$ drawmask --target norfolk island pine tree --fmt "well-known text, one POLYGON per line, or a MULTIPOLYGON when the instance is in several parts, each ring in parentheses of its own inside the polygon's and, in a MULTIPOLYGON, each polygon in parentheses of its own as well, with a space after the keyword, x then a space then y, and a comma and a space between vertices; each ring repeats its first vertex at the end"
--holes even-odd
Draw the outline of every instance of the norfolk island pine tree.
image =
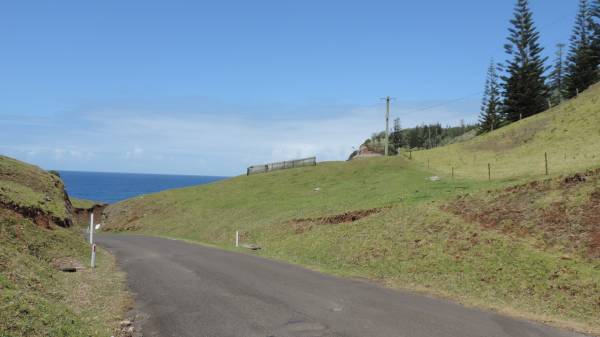
POLYGON ((499 112, 501 107, 500 86, 498 82, 498 75, 495 62, 492 60, 488 68, 486 81, 485 84, 484 95, 482 103, 481 112, 479 121, 480 125, 479 129, 479 133, 491 132, 500 127, 502 121, 499 112))
POLYGON ((596 57, 595 58, 593 43, 595 29, 592 14, 592 8, 588 0, 580 0, 579 5, 579 10, 577 14, 573 31, 569 53, 567 61, 567 73, 565 81, 567 88, 567 94, 569 98, 573 97, 584 90, 597 81, 598 77, 596 57))
POLYGON ((541 56, 543 49, 539 43, 539 34, 534 25, 533 15, 530 9, 528 0, 518 0, 514 12, 514 16, 510 23, 508 42, 505 45, 505 50, 509 57, 504 66, 505 74, 501 77, 503 81, 503 116, 506 121, 511 122, 542 112, 547 108, 548 87, 546 86, 544 74, 546 70, 544 64, 546 59, 541 56))

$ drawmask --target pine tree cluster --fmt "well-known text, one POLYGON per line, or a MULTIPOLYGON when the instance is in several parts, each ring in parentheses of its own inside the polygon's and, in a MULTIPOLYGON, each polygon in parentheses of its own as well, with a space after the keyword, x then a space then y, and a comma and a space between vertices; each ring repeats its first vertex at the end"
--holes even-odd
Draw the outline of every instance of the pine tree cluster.
MULTIPOLYGON (((458 138, 478 128, 477 124, 465 124, 463 121, 460 126, 449 126, 443 127, 440 123, 426 124, 419 125, 413 128, 407 128, 403 129, 400 124, 400 119, 396 118, 394 122, 393 130, 390 134, 390 153, 399 153, 400 149, 405 148, 423 148, 428 149, 449 144, 453 142, 458 138)), ((383 153, 385 134, 384 132, 372 134, 370 139, 366 140, 364 143, 371 151, 383 153)))
POLYGON ((488 68, 480 119, 480 132, 489 132, 507 124, 541 112, 553 105, 575 96, 600 80, 600 0, 579 0, 579 9, 577 14, 568 52, 565 57, 565 44, 559 44, 552 68, 547 79, 546 58, 542 57, 543 48, 539 42, 539 33, 534 25, 533 16, 528 0, 517 0, 513 18, 510 22, 508 42, 504 46, 509 59, 503 64, 497 66, 493 64, 488 68), (498 68, 503 75, 497 75, 498 68), (503 82, 498 84, 498 77, 503 82))
POLYGON ((580 0, 579 9, 571 39, 570 53, 567 61, 568 65, 566 77, 565 81, 567 86, 567 98, 575 97, 581 91, 587 88, 598 80, 597 59, 594 49, 594 35, 596 28, 593 19, 593 10, 588 0, 580 0))
POLYGON ((595 0, 595 1, 592 7, 592 21, 594 26, 593 33, 593 40, 592 44, 594 52, 596 65, 597 67, 597 74, 600 81, 600 0, 595 0))

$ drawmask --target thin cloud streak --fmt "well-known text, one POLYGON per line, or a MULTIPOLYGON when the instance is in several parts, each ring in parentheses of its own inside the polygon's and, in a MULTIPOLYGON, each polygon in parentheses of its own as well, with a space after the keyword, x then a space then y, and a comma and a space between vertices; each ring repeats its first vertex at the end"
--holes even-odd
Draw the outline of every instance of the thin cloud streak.
MULTIPOLYGON (((285 116, 274 120, 268 117, 276 114, 269 105, 260 113, 225 113, 235 109, 227 106, 218 113, 211 112, 209 107, 199 108, 193 113, 191 108, 179 109, 176 105, 156 107, 114 106, 81 109, 49 116, 20 120, 11 116, 0 117, 1 123, 10 122, 11 129, 0 138, 0 151, 5 154, 36 163, 45 168, 77 170, 187 174, 233 175, 243 173, 247 165, 316 155, 319 161, 345 160, 350 152, 372 134, 384 128, 384 105, 378 104, 371 106, 322 106, 305 107, 313 113, 303 117, 285 116)), ((440 121, 444 124, 456 124, 462 119, 468 119, 473 117, 463 112, 470 103, 453 110, 443 106, 421 114, 403 115, 404 110, 392 111, 392 116, 402 116, 403 125, 410 126, 424 122, 440 121)), ((414 107, 414 103, 404 109, 408 112, 414 107)), ((235 110, 244 111, 243 107, 236 105, 235 110)), ((256 111, 261 107, 254 106, 248 109, 256 111)))

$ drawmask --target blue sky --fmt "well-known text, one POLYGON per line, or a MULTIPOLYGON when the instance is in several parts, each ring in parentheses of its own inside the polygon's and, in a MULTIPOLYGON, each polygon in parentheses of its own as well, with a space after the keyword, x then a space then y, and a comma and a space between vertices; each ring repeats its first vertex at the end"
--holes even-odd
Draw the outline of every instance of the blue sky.
MULTIPOLYGON (((373 132, 383 129, 384 106, 379 98, 388 95, 395 97, 391 116, 400 117, 404 126, 437 121, 447 124, 476 121, 486 68, 491 58, 504 61, 503 47, 515 0, 393 1, 285 1, 186 1, 118 0, 92 1, 18 0, 0 4, 0 125, 0 152, 51 169, 128 172, 235 175, 243 172, 248 165, 316 154, 319 160, 341 160, 373 132)), ((551 56, 557 43, 568 42, 578 0, 530 0, 546 55, 551 56)))

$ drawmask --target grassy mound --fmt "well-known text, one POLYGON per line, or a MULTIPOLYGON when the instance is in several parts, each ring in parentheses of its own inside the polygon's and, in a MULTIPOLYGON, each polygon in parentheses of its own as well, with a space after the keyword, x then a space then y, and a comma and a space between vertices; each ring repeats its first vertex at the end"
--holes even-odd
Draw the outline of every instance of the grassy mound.
POLYGON ((68 227, 71 223, 71 204, 64 190, 63 183, 57 175, 46 172, 36 167, 5 157, 0 157, 0 304, 0 336, 109 336, 113 334, 117 322, 123 313, 127 302, 124 289, 124 275, 117 270, 112 255, 99 249, 96 269, 88 269, 90 248, 77 229, 68 227), (83 268, 73 273, 65 273, 58 269, 65 266, 83 268))
MULTIPOLYGON (((396 287, 406 288, 451 298, 466 304, 488 308, 584 331, 600 333, 600 260, 583 251, 589 248, 594 229, 588 224, 578 246, 566 244, 575 231, 560 230, 560 245, 539 239, 553 234, 543 227, 523 222, 511 226, 528 228, 529 235, 480 222, 474 213, 493 214, 495 204, 521 205, 531 191, 501 197, 507 187, 544 177, 544 151, 567 152, 574 158, 558 165, 550 155, 551 174, 580 171, 600 164, 591 153, 600 146, 600 134, 597 129, 600 117, 599 90, 598 86, 555 109, 487 135, 445 147, 411 154, 417 160, 410 160, 402 156, 345 162, 324 163, 317 166, 236 178, 202 186, 168 191, 127 200, 107 207, 108 224, 103 228, 116 231, 133 231, 206 243, 232 249, 235 231, 240 231, 242 243, 253 243, 263 247, 259 254, 342 275, 365 277, 396 287), (492 181, 487 181, 487 160, 497 159, 492 181), (474 156, 485 163, 484 172, 467 160, 474 156), (449 158, 462 158, 455 163, 456 177, 451 179, 449 158), (540 152, 542 163, 532 161, 540 152)), ((536 197, 540 200, 519 211, 525 213, 552 199, 549 195, 563 192, 541 191, 536 197)), ((593 178, 587 188, 571 190, 573 196, 583 193, 593 194, 593 178)), ((583 196, 564 203, 567 208, 587 197, 583 196)), ((571 222, 566 220, 555 225, 559 227, 571 222)))
POLYGON ((35 166, 31 165, 0 155, 0 207, 4 208, 13 209, 32 218, 36 223, 40 224, 41 219, 35 219, 39 217, 49 221, 43 225, 57 224, 64 227, 70 226, 71 204, 65 192, 64 185, 58 174, 44 171, 35 166))

